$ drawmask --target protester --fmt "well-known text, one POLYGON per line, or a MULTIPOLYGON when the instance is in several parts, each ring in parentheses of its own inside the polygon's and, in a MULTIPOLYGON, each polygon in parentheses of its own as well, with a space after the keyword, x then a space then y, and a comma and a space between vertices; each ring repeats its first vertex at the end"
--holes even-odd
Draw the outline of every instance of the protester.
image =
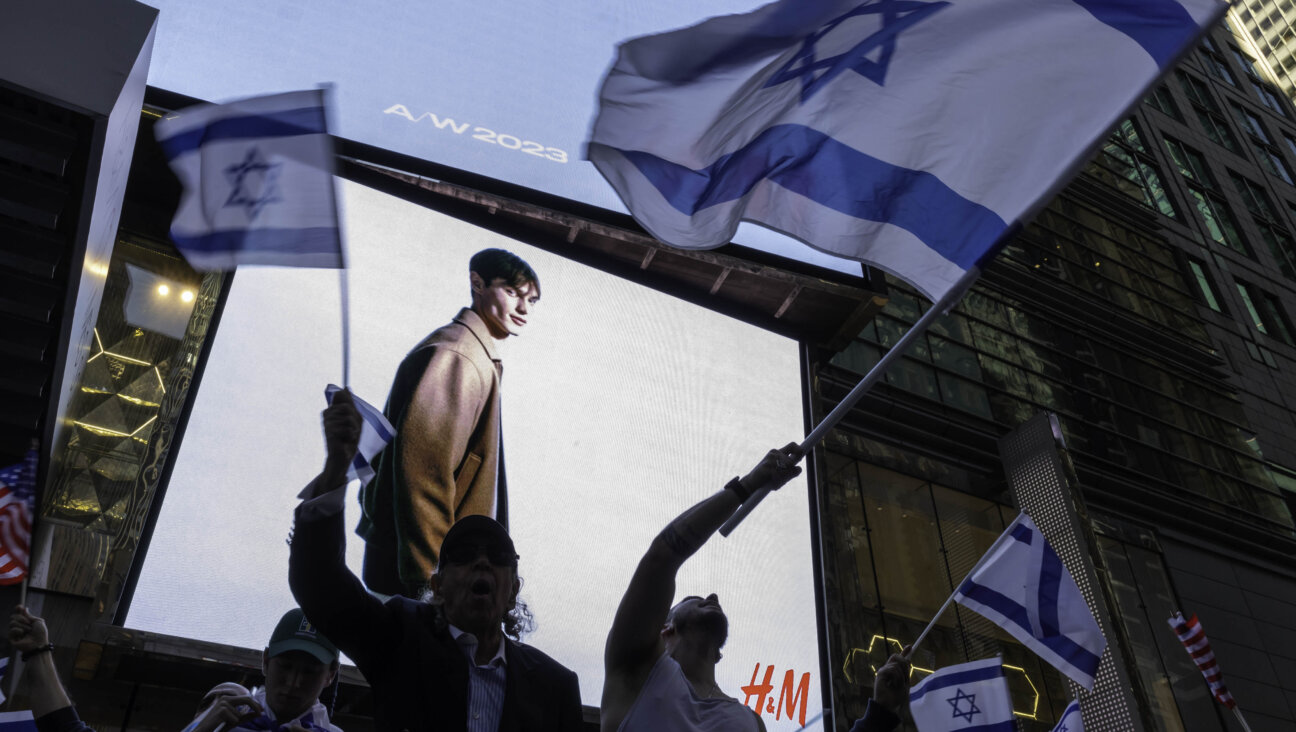
POLYGON ((872 695, 863 717, 856 721, 850 732, 889 732, 899 725, 901 712, 908 704, 908 681, 910 670, 910 663, 906 655, 900 654, 893 654, 884 665, 877 670, 872 695))
POLYGON ((683 563, 698 550, 754 491, 764 486, 776 490, 799 474, 800 452, 794 443, 769 452, 751 472, 684 512, 658 534, 639 563, 618 608, 605 645, 605 680, 602 698, 602 730, 632 732, 715 730, 764 730, 764 725, 755 712, 723 692, 715 681, 715 667, 727 637, 728 621, 716 595, 686 597, 672 607, 676 576, 683 563))
POLYGON ((377 730, 427 730, 574 732, 583 728, 577 675, 538 650, 517 641, 530 615, 517 597, 521 585, 516 548, 502 524, 484 515, 462 516, 444 536, 435 572, 427 579, 431 590, 422 601, 395 596, 385 602, 370 594, 345 565, 344 502, 347 470, 359 440, 361 422, 349 391, 341 391, 323 414, 327 456, 324 469, 302 493, 290 544, 289 583, 300 606, 355 663, 372 686, 377 730))
MULTIPOLYGON (((601 705, 602 732, 723 732, 765 729, 758 714, 723 691, 716 682, 715 670, 728 634, 728 620, 716 594, 685 597, 672 607, 678 571, 749 497, 763 486, 776 490, 800 474, 800 449, 793 443, 768 453, 745 477, 732 479, 724 488, 681 514, 658 534, 639 563, 618 608, 605 645, 605 680, 601 705)), ((853 732, 886 732, 898 723, 893 712, 901 707, 894 680, 903 663, 894 659, 879 671, 874 701, 853 732)))
POLYGON ((366 542, 363 576, 368 588, 379 593, 418 598, 437 563, 442 540, 459 517, 475 514, 491 516, 507 527, 507 494, 501 446, 500 399, 501 359, 497 345, 512 335, 520 334, 541 294, 537 273, 524 260, 503 249, 486 249, 474 255, 468 264, 472 306, 460 310, 451 323, 431 333, 404 358, 398 369, 383 413, 397 431, 394 441, 376 458, 374 480, 361 489, 362 515, 356 530, 366 542))
POLYGON ((218 729, 299 731, 303 730, 343 731, 330 723, 328 711, 319 700, 320 693, 334 680, 339 668, 338 648, 308 621, 302 610, 294 608, 285 614, 278 623, 263 654, 264 687, 252 693, 237 684, 228 682, 217 685, 205 695, 198 714, 183 732, 214 732, 218 729))
POLYGON ((50 643, 47 625, 43 619, 32 614, 21 604, 14 608, 9 625, 8 638, 14 649, 20 652, 26 673, 31 674, 31 710, 36 722, 38 732, 94 732, 81 721, 59 677, 53 658, 54 645, 50 643))

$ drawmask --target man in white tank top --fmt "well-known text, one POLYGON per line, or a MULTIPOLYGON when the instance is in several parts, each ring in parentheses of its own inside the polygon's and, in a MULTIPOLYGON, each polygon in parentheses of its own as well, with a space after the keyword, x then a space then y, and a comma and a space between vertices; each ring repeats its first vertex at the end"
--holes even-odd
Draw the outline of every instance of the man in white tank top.
POLYGON ((723 692, 715 682, 715 668, 728 632, 728 621, 716 595, 687 597, 672 607, 677 572, 686 560, 712 536, 748 496, 761 487, 779 488, 800 473, 798 446, 794 443, 768 453, 746 477, 733 479, 726 487, 678 516, 655 539, 640 562, 617 611, 605 648, 605 679, 601 707, 601 732, 763 732, 764 726, 754 711, 723 692))

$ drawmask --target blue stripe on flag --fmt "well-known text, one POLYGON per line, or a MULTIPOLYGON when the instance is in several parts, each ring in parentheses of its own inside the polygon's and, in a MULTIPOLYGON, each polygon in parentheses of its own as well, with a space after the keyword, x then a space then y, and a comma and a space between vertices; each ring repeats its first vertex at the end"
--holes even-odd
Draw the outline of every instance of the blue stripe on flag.
POLYGON ((219 119, 189 131, 159 141, 168 160, 173 160, 180 155, 198 149, 203 145, 218 140, 277 137, 326 133, 324 111, 320 105, 277 112, 219 119))
POLYGON ((959 732, 1018 732, 1019 728, 1015 720, 1009 720, 985 725, 979 725, 959 728, 959 732))
POLYGON ((640 151, 621 151, 676 210, 690 216, 708 207, 740 199, 765 178, 826 207, 860 219, 887 223, 907 230, 946 259, 964 269, 972 268, 986 253, 986 242, 996 241, 1008 226, 995 212, 959 195, 933 174, 890 164, 850 147, 824 133, 802 125, 788 124, 769 127, 744 147, 722 157, 704 169, 694 170, 640 151))
POLYGON ((954 673, 940 675, 923 686, 921 690, 911 694, 911 702, 917 701, 927 694, 933 691, 955 685, 971 683, 990 679, 1003 677, 1003 670, 1000 664, 996 663, 982 668, 954 673))
POLYGON ((196 253, 233 252, 249 251, 282 253, 315 254, 335 253, 339 251, 338 241, 339 231, 333 227, 312 227, 297 229, 256 229, 221 231, 199 236, 188 236, 178 235, 173 231, 171 236, 178 248, 196 253))
POLYGON ((1045 544, 1041 563, 1038 590, 1039 619, 1042 633, 1047 636, 1061 635, 1058 618, 1058 604, 1063 568, 1059 557, 1046 542, 1045 544))
MULTIPOLYGON (((1000 593, 970 580, 965 580, 958 590, 962 595, 993 610, 1003 616, 1005 620, 1023 629, 1040 643, 1076 668, 1092 677, 1096 674, 1101 658, 1062 635, 1043 637, 1031 627, 1026 608, 1000 593)), ((1056 605, 1053 612, 1056 618, 1056 605)))
POLYGON ((1146 50, 1161 69, 1167 68, 1187 42, 1196 36, 1199 31, 1198 24, 1181 4, 1173 0, 1075 0, 1077 4, 1089 12, 1100 21, 1128 36, 1146 50))
POLYGON ((1029 545, 1032 543, 1032 538, 1034 533, 1028 526, 1018 525, 1012 529, 1010 536, 1014 539, 1024 544, 1029 545))
MULTIPOLYGON (((389 442, 394 439, 394 434, 387 429, 382 416, 380 412, 376 412, 369 408, 365 408, 361 411, 365 422, 385 441, 389 442)), ((366 403, 365 407, 369 407, 366 403)))

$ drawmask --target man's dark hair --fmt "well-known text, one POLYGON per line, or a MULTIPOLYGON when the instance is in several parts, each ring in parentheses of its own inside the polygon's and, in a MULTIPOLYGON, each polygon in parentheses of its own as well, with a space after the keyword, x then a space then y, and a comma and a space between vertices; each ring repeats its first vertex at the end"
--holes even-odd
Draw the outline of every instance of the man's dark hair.
POLYGON ((533 284, 538 295, 541 288, 538 276, 532 267, 520 257, 504 249, 492 248, 479 251, 470 259, 469 270, 478 274, 487 286, 497 279, 501 279, 511 287, 520 287, 528 283, 533 284))

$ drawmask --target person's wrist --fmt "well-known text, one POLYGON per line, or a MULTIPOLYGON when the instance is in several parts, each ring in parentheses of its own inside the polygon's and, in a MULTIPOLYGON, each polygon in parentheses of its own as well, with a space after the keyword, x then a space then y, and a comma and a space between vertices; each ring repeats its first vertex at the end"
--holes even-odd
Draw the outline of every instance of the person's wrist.
POLYGON ((46 653, 51 653, 55 647, 52 643, 48 642, 35 648, 22 651, 20 655, 22 660, 26 662, 39 655, 46 653))
POLYGON ((743 478, 735 476, 724 487, 724 489, 733 493, 738 497, 740 503, 744 502, 751 496, 753 492, 749 486, 745 483, 743 478))

